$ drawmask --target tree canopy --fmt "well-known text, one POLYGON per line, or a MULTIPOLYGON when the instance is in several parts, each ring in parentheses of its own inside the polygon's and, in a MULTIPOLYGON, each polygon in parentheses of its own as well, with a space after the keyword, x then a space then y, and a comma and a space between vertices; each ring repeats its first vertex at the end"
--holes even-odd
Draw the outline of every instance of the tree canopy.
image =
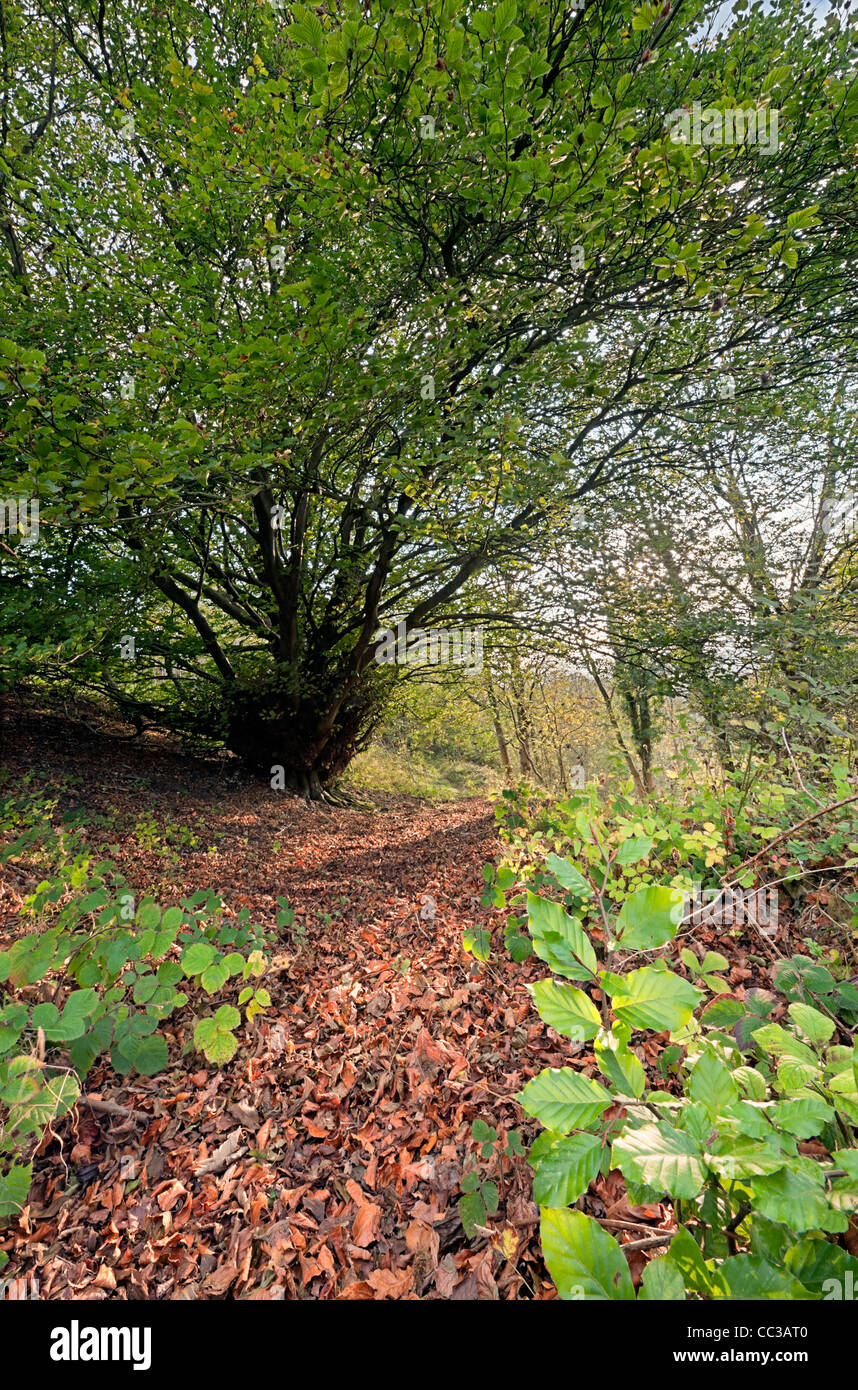
POLYGON ((0 494, 39 499, 39 538, 7 537, 0 555, 7 680, 34 670, 107 696, 136 721, 218 737, 260 769, 283 764, 291 785, 321 795, 372 731, 396 673, 374 661, 380 628, 455 619, 462 598, 486 567, 568 530, 576 509, 616 487, 658 487, 688 466, 663 441, 729 408, 777 413, 786 388, 848 368, 854 355, 857 92, 852 77, 855 30, 844 10, 821 23, 809 4, 741 5, 727 28, 715 30, 716 4, 517 1, 466 10, 448 0, 221 6, 6 0, 1 9, 0 212, 3 217, 0 494), (777 145, 683 141, 675 113, 696 108, 777 118, 777 145))

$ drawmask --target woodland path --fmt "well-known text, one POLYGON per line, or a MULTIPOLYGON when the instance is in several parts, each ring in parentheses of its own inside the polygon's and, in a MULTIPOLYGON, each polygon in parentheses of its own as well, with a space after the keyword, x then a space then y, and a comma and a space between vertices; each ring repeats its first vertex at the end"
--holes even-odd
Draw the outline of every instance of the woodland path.
MULTIPOLYGON (((153 739, 141 743, 106 742, 69 721, 31 718, 18 722, 2 756, 7 768, 35 771, 34 790, 63 788, 57 814, 85 818, 88 839, 108 846, 137 892, 153 891, 164 904, 211 886, 234 912, 247 906, 255 922, 275 923, 277 896, 288 897, 304 936, 283 932, 266 982, 273 1004, 242 1038, 236 1058, 219 1071, 183 1049, 192 1031, 183 1012, 171 1018, 171 1070, 154 1078, 121 1078, 98 1062, 87 1080, 88 1093, 146 1114, 146 1121, 79 1108, 76 1132, 68 1122, 40 1157, 33 1202, 3 1243, 13 1260, 6 1274, 38 1274, 42 1298, 543 1298, 554 1294, 539 1255, 530 1171, 522 1158, 509 1165, 492 1231, 467 1241, 457 1210, 462 1173, 478 1162, 471 1122, 523 1127, 513 1094, 539 1068, 568 1060, 569 1044, 548 1033, 533 1009, 525 985, 543 972, 538 961, 516 966, 501 949, 480 966, 461 949, 462 929, 489 916, 480 904, 483 864, 498 852, 491 805, 481 799, 434 805, 408 798, 382 798, 372 813, 308 805, 253 781, 226 776, 227 764, 189 759, 153 739), (196 1171, 228 1140, 230 1144, 207 1175, 196 1171), (435 902, 434 921, 419 918, 425 894, 435 902)), ((0 920, 7 932, 22 894, 32 886, 12 864, 0 889, 0 920)))

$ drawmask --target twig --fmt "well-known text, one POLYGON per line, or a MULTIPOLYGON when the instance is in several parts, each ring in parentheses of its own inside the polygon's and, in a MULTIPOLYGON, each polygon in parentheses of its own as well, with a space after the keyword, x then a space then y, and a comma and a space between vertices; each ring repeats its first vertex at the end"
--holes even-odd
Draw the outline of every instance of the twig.
POLYGON ((828 812, 834 811, 845 805, 858 801, 858 792, 850 796, 830 805, 822 807, 801 821, 789 827, 771 840, 765 847, 731 871, 722 883, 727 883, 733 877, 742 872, 757 860, 770 852, 772 848, 785 838, 793 834, 807 824, 828 812))
POLYGON ((808 790, 804 783, 800 772, 787 739, 785 726, 782 726, 782 737, 797 779, 802 790, 816 805, 821 807, 823 804, 817 796, 808 790))
POLYGON ((156 1117, 145 1112, 124 1106, 115 1102, 102 1100, 98 1097, 88 1095, 79 1098, 78 1104, 87 1106, 94 1111, 136 1120, 141 1122, 150 1123, 156 1117))
POLYGON ((737 1242, 735 1233, 739 1225, 742 1223, 752 1210, 752 1203, 748 1202, 742 1202, 737 1211, 726 1227, 725 1233, 731 1255, 735 1255, 737 1242))
POLYGON ((675 1232, 670 1233, 662 1236, 656 1236, 622 1244, 619 1248, 624 1252, 628 1252, 661 1246, 668 1244, 672 1241, 675 1232))
POLYGON ((653 1233, 653 1224, 640 1221, 632 1221, 610 1218, 600 1218, 600 1224, 605 1227, 612 1229, 625 1230, 633 1230, 631 1229, 644 1230, 653 1233))

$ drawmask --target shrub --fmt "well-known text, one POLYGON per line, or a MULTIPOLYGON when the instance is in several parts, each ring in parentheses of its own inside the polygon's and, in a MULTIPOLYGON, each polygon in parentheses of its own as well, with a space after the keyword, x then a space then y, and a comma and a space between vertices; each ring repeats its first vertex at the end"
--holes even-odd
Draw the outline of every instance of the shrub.
MULTIPOLYGON (((807 956, 782 962, 774 977, 783 999, 767 991, 750 992, 744 1001, 731 994, 716 972, 728 963, 715 952, 694 966, 695 985, 671 971, 659 953, 674 940, 682 917, 684 892, 677 882, 628 884, 628 871, 653 862, 648 834, 604 842, 597 823, 576 819, 582 851, 578 864, 548 852, 534 878, 564 895, 562 903, 528 889, 524 919, 532 948, 552 973, 529 988, 542 1019, 572 1041, 590 1043, 601 1080, 570 1067, 544 1069, 517 1096, 524 1110, 545 1128, 530 1148, 545 1260, 562 1298, 633 1299, 636 1293, 622 1248, 594 1218, 572 1208, 598 1174, 620 1169, 632 1203, 671 1201, 679 1225, 665 1253, 648 1261, 639 1296, 645 1299, 819 1299, 830 1282, 858 1275, 858 1261, 837 1243, 858 1207, 858 1060, 849 1028, 836 1011, 855 1010, 855 992, 807 956), (631 1043, 635 1034, 670 1032, 675 1073, 670 1090, 648 1089, 646 1073, 631 1043), (778 1004, 785 1010, 779 1023, 770 1018, 778 1004)), ((486 892, 501 895, 510 885, 497 875, 486 892)))
POLYGON ((271 1002, 266 990, 256 981, 264 973, 270 934, 252 924, 245 908, 233 920, 225 916, 223 903, 211 890, 199 890, 177 906, 160 907, 150 895, 138 901, 110 860, 96 862, 78 834, 57 836, 46 826, 31 826, 2 856, 5 861, 42 846, 53 872, 25 899, 21 916, 32 928, 0 954, 0 1104, 6 1116, 0 1125, 0 1221, 24 1206, 33 1168, 26 1156, 36 1136, 75 1105, 83 1081, 96 1059, 106 1053, 115 1072, 154 1075, 168 1066, 169 1054, 163 1024, 192 997, 196 1023, 192 1043, 213 1063, 220 1066, 235 1054, 242 1006, 248 1022, 271 1002), (237 999, 208 1013, 208 1001, 228 989, 238 990, 237 999), (33 985, 49 981, 51 999, 34 998, 33 985))

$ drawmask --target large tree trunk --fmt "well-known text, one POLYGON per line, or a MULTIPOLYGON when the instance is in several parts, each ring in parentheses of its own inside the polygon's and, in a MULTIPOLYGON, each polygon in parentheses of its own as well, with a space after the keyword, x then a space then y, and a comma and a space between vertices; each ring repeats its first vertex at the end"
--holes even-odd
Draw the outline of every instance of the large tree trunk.
POLYGON ((379 682, 370 680, 341 704, 333 718, 319 712, 326 704, 312 700, 290 701, 283 690, 233 690, 226 713, 226 744, 253 770, 266 777, 274 788, 316 800, 336 802, 344 799, 335 792, 336 784, 357 752, 366 746, 384 706, 379 682))

